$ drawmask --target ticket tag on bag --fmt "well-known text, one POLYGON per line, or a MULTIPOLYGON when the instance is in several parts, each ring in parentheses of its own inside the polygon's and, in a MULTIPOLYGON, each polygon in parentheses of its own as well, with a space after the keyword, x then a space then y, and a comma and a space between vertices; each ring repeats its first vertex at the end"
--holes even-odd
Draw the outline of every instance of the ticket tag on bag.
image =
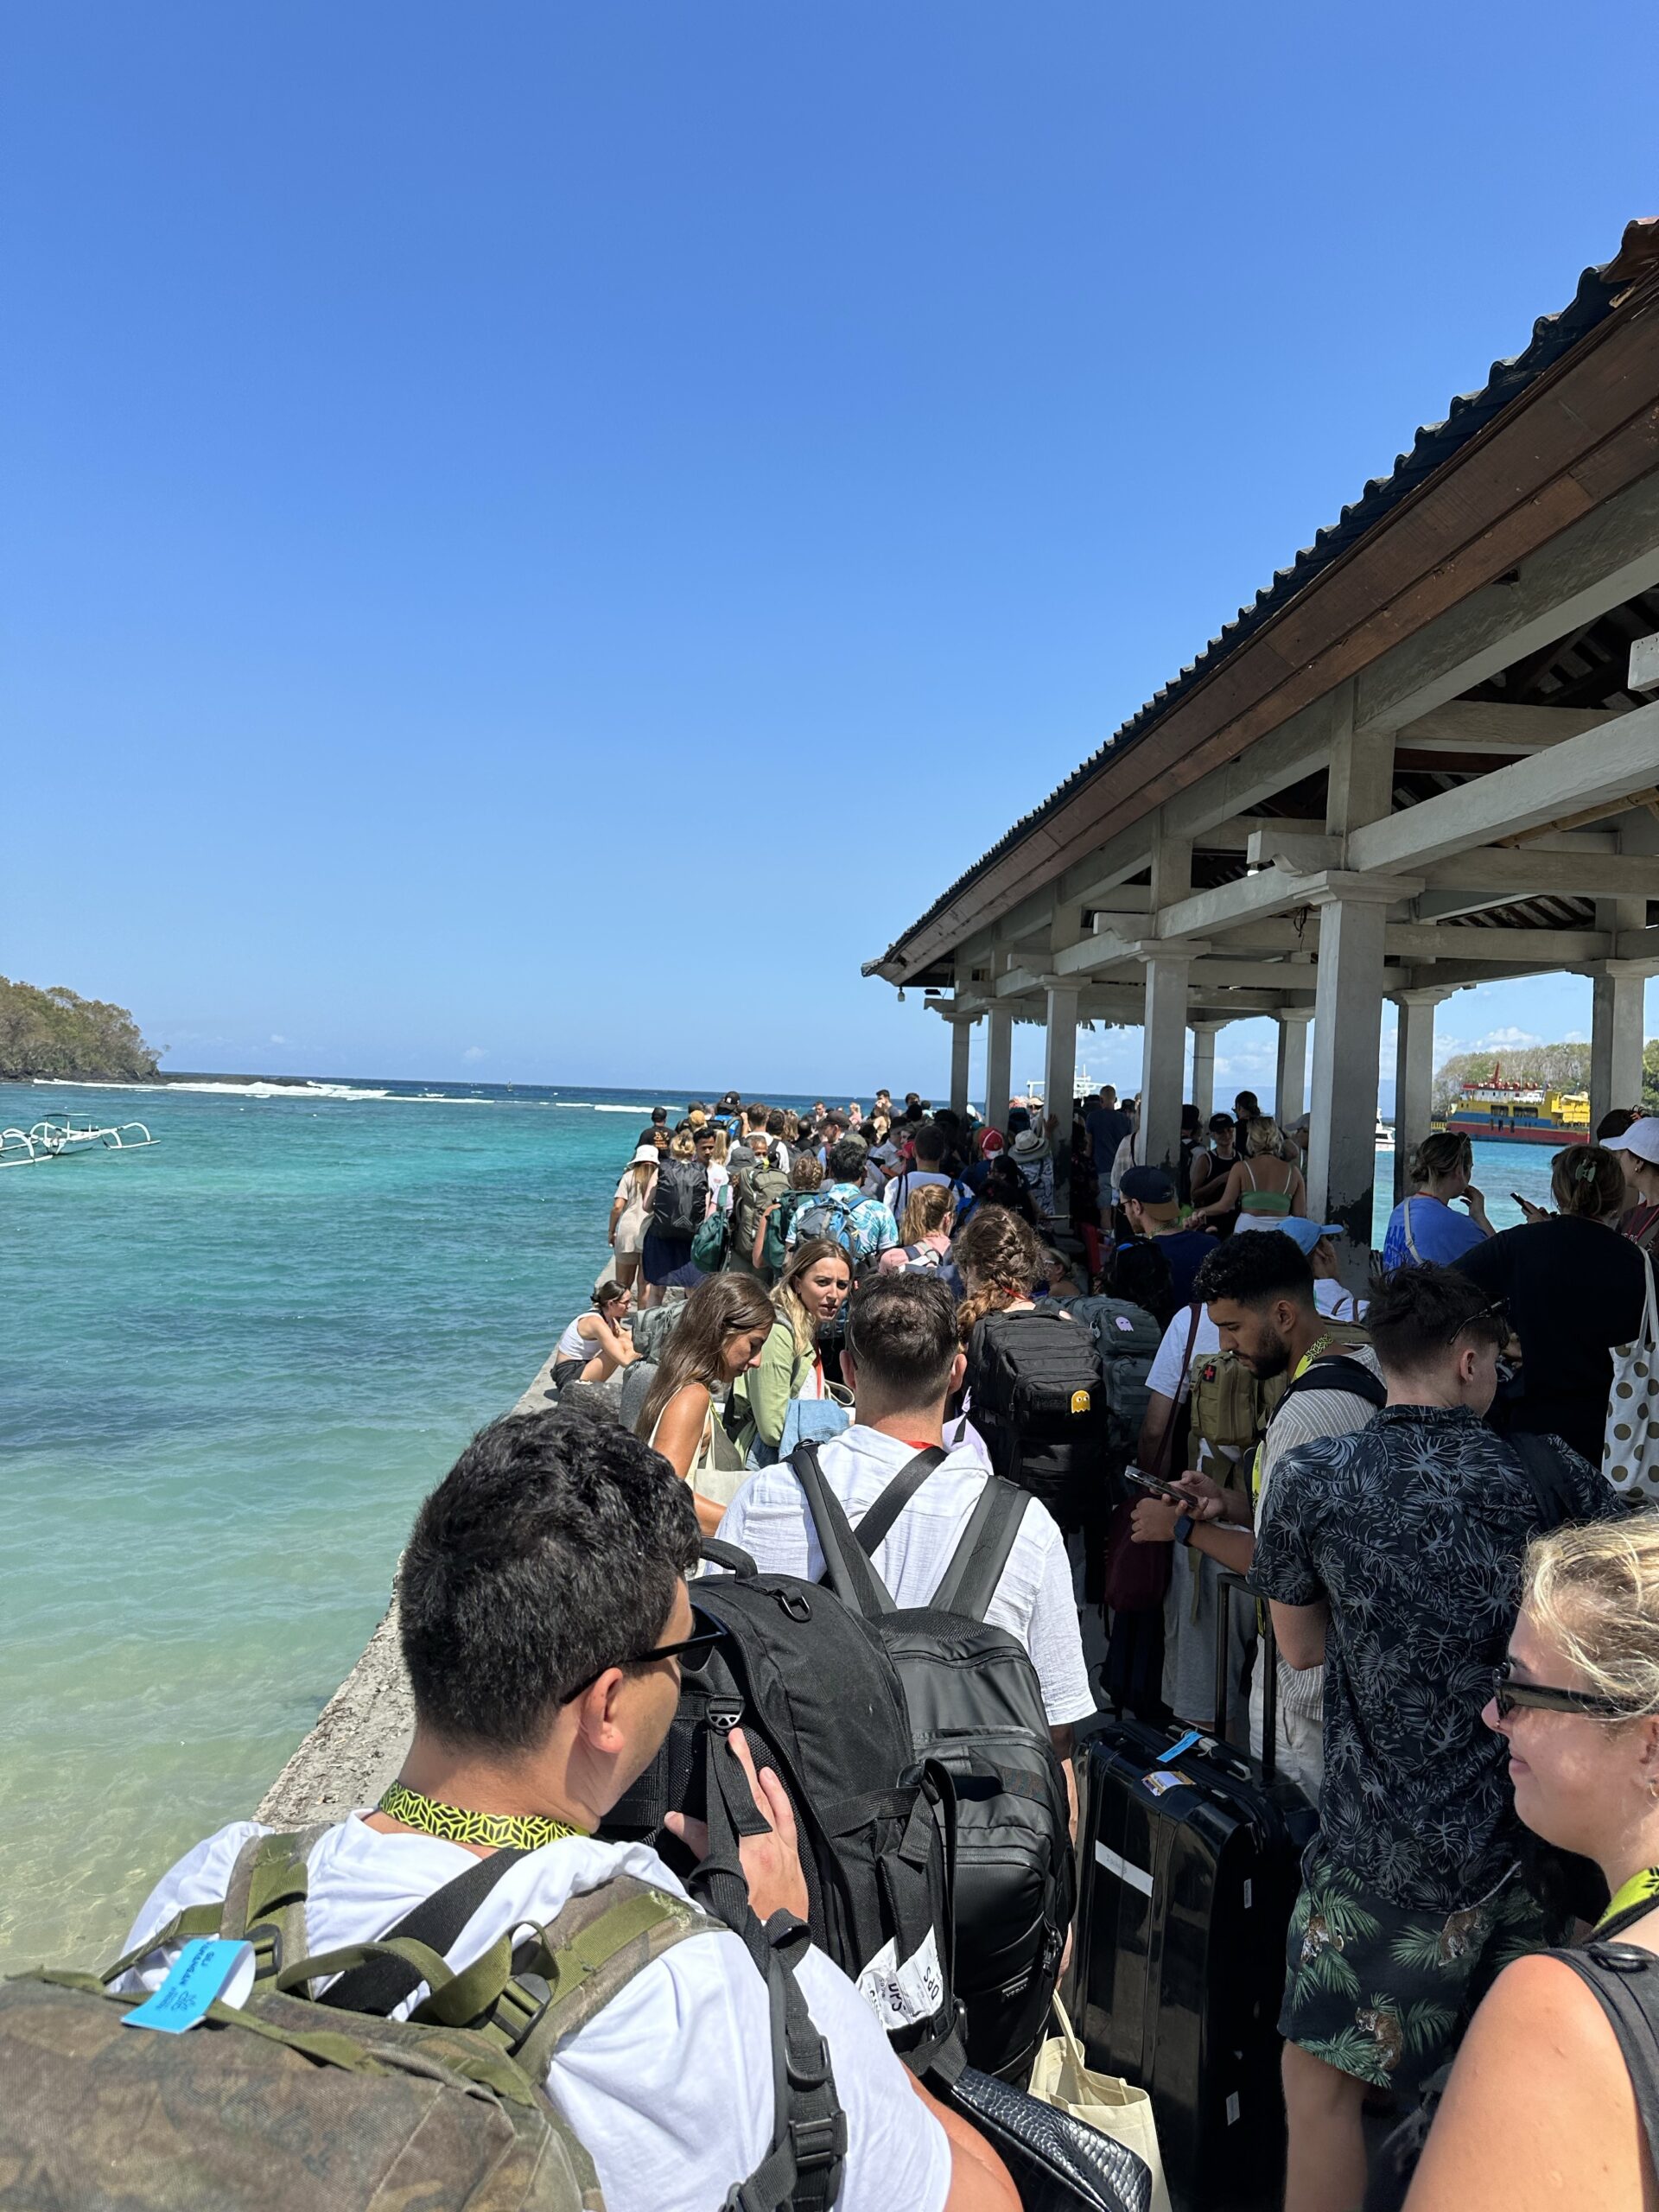
POLYGON ((1189 1729, 1160 1755, 1157 1764, 1161 1766, 1168 1764, 1198 1745, 1201 1740, 1200 1732, 1195 1729, 1189 1729))
POLYGON ((239 2008, 251 1993, 255 1977, 254 1950, 250 1943, 227 1939, 199 1938, 186 1942, 162 1983, 143 2003, 123 2015, 123 2023, 168 2033, 181 2033, 199 2024, 217 1999, 239 2008))

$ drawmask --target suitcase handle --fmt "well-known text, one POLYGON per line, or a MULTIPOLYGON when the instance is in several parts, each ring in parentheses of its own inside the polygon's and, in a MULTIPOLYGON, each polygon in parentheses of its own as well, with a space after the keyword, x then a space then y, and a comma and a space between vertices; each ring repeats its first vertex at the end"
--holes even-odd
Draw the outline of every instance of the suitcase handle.
MULTIPOLYGON (((1238 1592, 1253 1603, 1256 1598, 1243 1576, 1224 1569, 1217 1577, 1220 1598, 1215 1688, 1215 1733, 1223 1741, 1226 1740, 1230 1631, 1232 1596, 1238 1592)), ((1278 1655, 1269 1606, 1264 1602, 1260 1605, 1261 1642, 1264 1662, 1262 1778, 1271 1783, 1276 1772, 1277 1675, 1278 1655)))

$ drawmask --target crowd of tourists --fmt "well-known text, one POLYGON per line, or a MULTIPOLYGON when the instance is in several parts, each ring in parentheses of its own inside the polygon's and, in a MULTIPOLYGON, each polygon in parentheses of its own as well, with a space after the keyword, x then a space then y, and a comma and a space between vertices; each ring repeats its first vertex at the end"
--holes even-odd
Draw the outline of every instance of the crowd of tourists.
MULTIPOLYGON (((409 1754, 378 1808, 294 1838, 234 1821, 181 1859, 140 1910, 112 1986, 156 1990, 190 1936, 251 1934, 268 1986, 337 2009, 492 2036, 543 2085, 569 2156, 590 2158, 610 2212, 791 2205, 952 2209, 1114 2202, 1031 2178, 1045 2153, 977 2084, 1031 2080, 1063 1974, 1090 2042, 1103 2007, 1204 2014, 1220 1987, 1158 1987, 1153 1944, 1131 1999, 1103 1966, 1090 1885, 1154 1881, 1108 1839, 1115 1801, 1133 1798, 1143 1833, 1209 1805, 1281 1839, 1286 1915, 1255 2034, 1281 2074, 1287 2212, 1646 2208, 1659 2200, 1659 1529, 1646 1486, 1659 1457, 1659 1338, 1649 1255, 1659 1222, 1659 1122, 1620 1115, 1553 1162, 1553 1207, 1495 1231, 1456 1133, 1418 1146, 1376 1268, 1307 1211, 1305 1126, 1283 1128, 1246 1092, 1228 1113, 1185 1112, 1178 1155, 1147 1160, 1135 1101, 1103 1090, 1062 1127, 1021 1100, 984 1123, 911 1095, 799 1109, 728 1097, 652 1114, 614 1188, 605 1272, 556 1345, 545 1408, 486 1428, 422 1507, 400 1569, 398 1628, 417 1716, 409 1754)), ((1185 2082, 1153 2094, 1172 2177, 1229 2125, 1218 2032, 1185 2082)), ((1236 1908, 1191 1872, 1180 1910, 1189 1923, 1236 1908)))

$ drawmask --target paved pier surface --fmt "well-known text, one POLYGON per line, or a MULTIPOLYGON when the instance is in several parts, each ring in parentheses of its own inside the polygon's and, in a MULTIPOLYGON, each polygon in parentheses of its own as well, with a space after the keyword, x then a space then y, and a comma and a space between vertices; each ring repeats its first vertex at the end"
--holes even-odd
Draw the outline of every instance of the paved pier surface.
MULTIPOLYGON (((274 1826, 342 1818, 353 1809, 374 1804, 397 1774, 414 1728, 413 1700, 398 1646, 395 1598, 359 1659, 290 1758, 253 1816, 274 1826)), ((542 1409, 547 1403, 554 1356, 552 1351, 512 1410, 516 1414, 542 1409)))

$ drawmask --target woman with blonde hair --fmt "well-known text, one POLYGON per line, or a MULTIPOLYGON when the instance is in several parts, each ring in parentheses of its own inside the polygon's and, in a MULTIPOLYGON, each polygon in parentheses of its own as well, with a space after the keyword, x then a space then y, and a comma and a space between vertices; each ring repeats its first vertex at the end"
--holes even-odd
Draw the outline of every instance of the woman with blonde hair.
POLYGON ((1240 1156, 1235 1160, 1220 1196, 1189 1217, 1189 1228, 1237 1210, 1239 1217, 1235 1229, 1277 1227, 1286 1217, 1306 1216, 1306 1198, 1303 1176, 1290 1154, 1292 1149, 1273 1118, 1259 1115, 1245 1122, 1241 1133, 1240 1156))
POLYGON ((906 1203, 899 1226, 902 1243, 883 1254, 879 1262, 880 1270, 936 1269, 949 1257, 955 1217, 955 1192, 950 1185, 931 1185, 913 1191, 906 1203))
POLYGON ((683 1316, 663 1347, 658 1369, 635 1423, 635 1432, 662 1454, 692 1490, 700 1526, 707 1535, 716 1532, 724 1510, 743 1479, 743 1455, 734 1446, 717 1411, 717 1402, 727 1399, 738 1376, 757 1363, 775 1319, 772 1303, 755 1278, 734 1273, 710 1275, 690 1291, 683 1316))
POLYGON ((1641 1332, 1651 1262, 1618 1232, 1628 1195, 1618 1156, 1597 1144, 1562 1148, 1552 1161, 1552 1191, 1557 1211, 1505 1230, 1463 1255, 1454 1264, 1477 1281, 1494 1303, 1503 1305, 1521 1351, 1521 1395, 1506 1408, 1512 1429, 1558 1435, 1594 1465, 1600 1465, 1612 1381, 1611 1348, 1631 1342, 1641 1332))
POLYGON ((739 1432, 740 1440, 751 1446, 751 1456, 766 1464, 776 1459, 792 1400, 828 1396, 818 1332, 836 1319, 851 1289, 850 1262, 843 1249, 830 1238, 810 1238, 801 1242, 789 1255, 781 1278, 771 1294, 775 1315, 757 1364, 738 1384, 738 1397, 747 1403, 749 1433, 739 1432))
POLYGON ((1408 1170, 1414 1192, 1392 1211, 1382 1249, 1382 1272, 1390 1273, 1402 1267, 1428 1263, 1449 1265, 1495 1234, 1485 1211, 1483 1194, 1472 1183, 1472 1148, 1466 1133, 1449 1130, 1430 1134, 1413 1150, 1408 1170), (1467 1215, 1451 1210, 1459 1198, 1467 1205, 1467 1215))
POLYGON ((1611 1901, 1584 1947, 1528 1955, 1504 1968, 1475 2015, 1427 2135, 1407 2201, 1408 2212, 1649 2212, 1659 2201, 1659 1514, 1647 1512, 1556 1530, 1533 1541, 1524 1560, 1521 1609, 1484 1720, 1507 1740, 1516 1814, 1548 1845, 1592 1859, 1604 1875, 1611 1901))

